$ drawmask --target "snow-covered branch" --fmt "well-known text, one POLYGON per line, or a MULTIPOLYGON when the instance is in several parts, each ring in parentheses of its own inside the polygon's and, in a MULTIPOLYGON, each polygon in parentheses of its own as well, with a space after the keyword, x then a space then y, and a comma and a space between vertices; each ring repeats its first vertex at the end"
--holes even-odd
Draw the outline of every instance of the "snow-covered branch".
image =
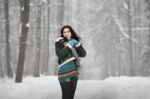
POLYGON ((138 27, 140 28, 132 28, 133 31, 144 31, 149 30, 149 27, 142 27, 144 28, 138 27))
MULTIPOLYGON (((121 32, 125 38, 129 39, 129 35, 125 32, 123 28, 117 19, 115 17, 115 21, 117 25, 121 31, 121 32)), ((136 43, 138 43, 138 40, 132 37, 132 41, 136 43)))
POLYGON ((115 21, 117 25, 121 31, 122 34, 127 38, 129 38, 129 35, 125 32, 123 28, 117 19, 115 19, 115 21))

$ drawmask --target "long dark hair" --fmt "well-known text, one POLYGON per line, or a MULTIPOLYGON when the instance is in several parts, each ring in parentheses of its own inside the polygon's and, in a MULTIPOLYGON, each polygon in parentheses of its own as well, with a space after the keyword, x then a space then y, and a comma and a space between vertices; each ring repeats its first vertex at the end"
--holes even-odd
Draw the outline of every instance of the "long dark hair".
POLYGON ((66 42, 67 40, 67 38, 63 36, 63 32, 65 28, 69 28, 69 29, 71 33, 71 38, 76 39, 78 41, 80 41, 81 38, 80 38, 70 25, 66 25, 62 27, 61 32, 61 37, 63 37, 66 42))

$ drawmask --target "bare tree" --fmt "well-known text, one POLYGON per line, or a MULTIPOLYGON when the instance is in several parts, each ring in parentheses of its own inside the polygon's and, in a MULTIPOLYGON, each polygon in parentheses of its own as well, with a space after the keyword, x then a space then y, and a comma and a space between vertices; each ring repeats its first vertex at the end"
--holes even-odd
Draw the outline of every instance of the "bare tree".
POLYGON ((4 77, 3 69, 2 64, 0 59, 0 77, 4 77))
POLYGON ((64 16, 63 15, 64 20, 63 18, 64 23, 62 24, 72 24, 72 0, 64 0, 64 12, 63 10, 64 16))
POLYGON ((135 76, 135 74, 134 67, 135 69, 134 65, 133 54, 132 41, 132 23, 131 19, 132 21, 131 17, 132 19, 131 12, 131 1, 129 0, 127 1, 128 7, 128 27, 129 41, 129 67, 130 65, 129 70, 130 68, 129 73, 130 76, 135 76))
POLYGON ((48 44, 48 39, 47 32, 48 34, 47 29, 48 31, 47 24, 47 11, 48 13, 47 9, 48 7, 47 6, 47 2, 42 2, 42 17, 41 21, 42 19, 41 25, 42 23, 41 31, 42 35, 41 33, 41 48, 42 46, 41 53, 41 69, 40 67, 41 71, 42 74, 47 74, 48 70, 47 72, 48 68, 48 55, 47 54, 49 42, 48 44))
POLYGON ((19 52, 18 61, 16 75, 15 82, 22 82, 22 78, 23 74, 24 66, 25 57, 26 45, 28 30, 29 26, 28 28, 29 22, 29 17, 30 5, 29 7, 30 0, 21 0, 20 4, 21 6, 21 23, 22 27, 20 39, 20 45, 19 52))
POLYGON ((46 50, 47 54, 46 55, 46 59, 45 63, 46 67, 45 69, 46 75, 48 73, 49 59, 49 53, 50 55, 49 48, 50 44, 49 40, 50 34, 49 35, 50 31, 50 8, 51 0, 47 0, 47 8, 48 6, 47 11, 47 30, 46 37, 47 35, 46 42, 46 50))
MULTIPOLYGON (((149 23, 149 28, 148 41, 148 47, 144 54, 143 53, 144 58, 143 63, 143 68, 142 75, 146 76, 150 74, 150 66, 149 68, 150 62, 150 25, 149 23)), ((147 4, 147 10, 149 14, 150 12, 150 1, 149 0, 145 0, 145 1, 147 4)), ((150 22, 150 16, 148 13, 147 17, 150 22)))
MULTIPOLYGON (((59 0, 60 5, 58 7, 59 12, 57 13, 59 13, 58 18, 58 26, 62 26, 63 25, 64 17, 64 4, 65 0, 59 0)), ((58 30, 58 32, 59 32, 59 31, 58 30)))
POLYGON ((4 0, 5 4, 5 18, 6 24, 5 28, 6 32, 6 58, 7 72, 7 76, 11 78, 13 77, 12 68, 11 69, 10 58, 10 43, 9 38, 10 40, 9 35, 10 28, 9 23, 9 0, 4 0))
POLYGON ((41 6, 41 2, 42 1, 38 0, 38 5, 37 10, 38 8, 37 19, 37 25, 36 38, 36 56, 34 68, 34 72, 33 76, 35 77, 39 77, 40 75, 39 71, 40 67, 40 62, 41 48, 41 13, 42 11, 41 6))

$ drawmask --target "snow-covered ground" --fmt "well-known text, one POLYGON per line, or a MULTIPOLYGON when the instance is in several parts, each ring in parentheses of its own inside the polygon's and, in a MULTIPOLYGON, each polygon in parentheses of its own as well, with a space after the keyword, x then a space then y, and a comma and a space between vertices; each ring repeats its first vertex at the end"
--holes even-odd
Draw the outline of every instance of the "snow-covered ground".
MULTIPOLYGON (((138 77, 110 77, 104 80, 79 80, 75 96, 75 99, 150 99, 150 78, 138 77)), ((14 80, 2 79, 0 81, 0 99, 61 99, 61 92, 60 87, 58 82, 57 77, 53 76, 43 76, 39 78, 27 77, 24 78, 23 83, 14 83, 14 80)))

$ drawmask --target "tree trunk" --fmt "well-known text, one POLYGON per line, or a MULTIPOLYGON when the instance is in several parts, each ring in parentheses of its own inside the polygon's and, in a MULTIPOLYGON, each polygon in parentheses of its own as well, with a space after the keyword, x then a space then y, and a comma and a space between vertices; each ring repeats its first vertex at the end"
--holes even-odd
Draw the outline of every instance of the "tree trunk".
POLYGON ((50 31, 50 5, 51 1, 49 0, 47 0, 47 8, 48 6, 47 13, 47 21, 48 19, 47 23, 47 27, 48 25, 47 30, 47 39, 46 43, 47 41, 46 46, 47 51, 45 52, 47 52, 46 56, 46 60, 45 64, 46 66, 45 71, 47 75, 48 73, 49 59, 50 54, 49 49, 50 44, 49 39, 49 37, 50 33, 49 35, 50 31))
MULTIPOLYGON (((59 27, 63 26, 64 16, 64 4, 65 0, 61 0, 59 3, 62 5, 58 6, 59 10, 58 21, 59 22, 58 25, 59 27)), ((58 32, 60 32, 59 30, 58 32)))
POLYGON ((64 3, 64 17, 63 22, 64 20, 63 24, 67 24, 72 25, 72 0, 65 0, 64 3))
POLYGON ((47 16, 46 11, 47 13, 47 5, 46 7, 47 3, 48 2, 43 2, 42 5, 43 9, 42 7, 42 23, 41 21, 42 25, 41 31, 43 35, 41 41, 42 50, 41 57, 41 62, 42 66, 41 69, 41 73, 45 75, 46 74, 46 70, 48 69, 46 69, 48 65, 47 64, 47 57, 46 59, 47 53, 47 46, 49 46, 45 44, 47 44, 47 37, 48 39, 47 34, 47 19, 46 21, 47 16))
POLYGON ((18 61, 16 75, 15 82, 22 82, 22 79, 24 67, 25 57, 26 45, 28 30, 29 26, 28 28, 29 22, 29 14, 30 8, 29 3, 30 5, 30 0, 21 0, 20 4, 21 6, 21 22, 22 28, 21 32, 20 41, 19 40, 20 44, 19 52, 18 61))
POLYGON ((2 64, 0 59, 0 77, 3 78, 4 76, 2 64))
POLYGON ((33 76, 35 77, 39 77, 40 75, 39 70, 40 72, 39 68, 40 70, 40 62, 41 48, 41 13, 42 13, 41 9, 42 11, 41 6, 41 1, 38 0, 38 10, 37 21, 37 25, 36 38, 36 55, 34 68, 34 72, 33 76))
POLYGON ((130 65, 129 70, 130 68, 129 73, 130 76, 135 76, 136 74, 134 69, 134 65, 133 54, 132 41, 132 24, 131 19, 132 21, 131 17, 132 19, 131 14, 131 4, 130 0, 128 0, 128 27, 129 41, 129 67, 130 65))
MULTIPOLYGON (((143 66, 140 68, 142 68, 141 71, 143 73, 140 73, 144 76, 146 76, 150 75, 150 66, 149 68, 150 62, 150 48, 149 50, 150 46, 150 23, 148 27, 149 27, 149 34, 147 35, 148 37, 148 46, 147 50, 143 55, 143 59, 144 57, 143 62, 143 66)), ((147 9, 146 9, 148 12, 149 14, 150 10, 150 1, 149 0, 145 0, 145 1, 147 4, 147 9)), ((147 18, 150 22, 150 15, 147 15, 147 18)))
POLYGON ((10 40, 9 35, 9 29, 10 31, 9 22, 9 0, 4 0, 5 2, 5 14, 6 28, 5 26, 6 32, 6 58, 7 72, 7 76, 11 78, 13 77, 13 74, 10 62, 10 43, 9 38, 10 40))

